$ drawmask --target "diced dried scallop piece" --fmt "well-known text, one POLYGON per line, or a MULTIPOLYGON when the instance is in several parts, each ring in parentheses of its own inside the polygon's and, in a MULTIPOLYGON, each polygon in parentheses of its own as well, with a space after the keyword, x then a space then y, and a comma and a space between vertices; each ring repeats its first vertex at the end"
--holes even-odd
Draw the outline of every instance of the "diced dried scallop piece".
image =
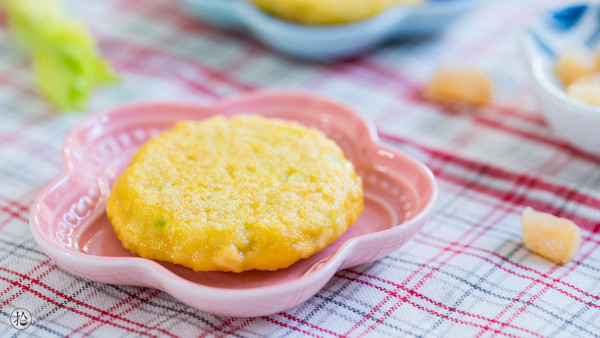
POLYGON ((599 71, 592 74, 578 77, 573 83, 589 83, 600 84, 600 71, 599 71))
POLYGON ((493 88, 492 82, 485 74, 478 70, 474 69, 462 69, 446 66, 440 68, 425 89, 425 96, 432 100, 463 104, 475 106, 482 106, 488 104, 491 100, 493 88))
POLYGON ((600 72, 592 75, 584 76, 577 78, 577 80, 567 87, 567 93, 571 96, 577 99, 592 105, 600 106, 600 72))
POLYGON ((560 56, 555 65, 555 72, 557 77, 564 86, 568 86, 578 78, 582 76, 590 75, 599 70, 598 67, 598 63, 596 55, 591 50, 580 48, 569 51, 560 56))
POLYGON ((569 95, 579 100, 595 106, 600 106, 600 84, 580 83, 575 83, 570 85, 567 91, 569 95))
POLYGON ((525 246, 532 251, 550 260, 560 263, 566 263, 573 259, 579 250, 581 239, 580 229, 575 223, 565 218, 560 218, 545 212, 538 212, 530 207, 526 207, 522 214, 522 235, 525 246))

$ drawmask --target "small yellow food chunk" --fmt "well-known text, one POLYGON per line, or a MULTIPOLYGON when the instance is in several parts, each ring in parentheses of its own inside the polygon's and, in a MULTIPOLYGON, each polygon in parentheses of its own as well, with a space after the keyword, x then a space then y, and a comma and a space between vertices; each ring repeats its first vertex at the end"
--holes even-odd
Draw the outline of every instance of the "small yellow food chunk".
POLYGON ((400 3, 407 2, 419 2, 419 0, 321 0, 250 0, 263 10, 273 15, 283 19, 304 24, 317 25, 343 24, 362 20, 376 15, 400 3))
POLYGON ((580 48, 569 51, 562 55, 557 61, 555 65, 555 72, 557 77, 564 86, 568 86, 581 76, 591 75, 598 70, 598 59, 592 51, 580 48))
POLYGON ((475 69, 460 69, 449 67, 441 67, 425 89, 425 96, 433 100, 477 106, 482 106, 488 104, 491 100, 493 88, 491 80, 483 73, 475 69))
POLYGON ((577 78, 577 80, 567 87, 567 93, 571 96, 577 99, 592 105, 600 106, 600 73, 596 73, 593 75, 584 76, 577 78))
POLYGON ((554 216, 548 213, 540 212, 536 211, 529 206, 522 212, 522 233, 525 246, 534 252, 550 260, 560 263, 564 263, 568 262, 574 258, 580 246, 581 237, 579 227, 571 221, 567 219, 554 216))

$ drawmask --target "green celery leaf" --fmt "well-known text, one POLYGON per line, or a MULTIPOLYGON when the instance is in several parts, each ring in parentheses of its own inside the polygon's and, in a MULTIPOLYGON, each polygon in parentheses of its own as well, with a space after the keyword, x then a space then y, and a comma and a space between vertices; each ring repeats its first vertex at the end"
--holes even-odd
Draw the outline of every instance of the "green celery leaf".
POLYGON ((92 91, 97 85, 116 81, 117 77, 110 64, 99 55, 94 39, 85 26, 69 17, 63 10, 58 0, 0 0, 7 14, 11 27, 22 44, 26 47, 32 58, 37 88, 45 98, 61 110, 76 110, 83 109, 92 91))

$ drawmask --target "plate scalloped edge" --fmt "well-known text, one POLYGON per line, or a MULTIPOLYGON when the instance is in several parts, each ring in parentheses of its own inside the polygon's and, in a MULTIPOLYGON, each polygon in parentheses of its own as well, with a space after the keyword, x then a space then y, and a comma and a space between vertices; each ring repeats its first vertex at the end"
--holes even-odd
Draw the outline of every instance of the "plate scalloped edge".
MULTIPOLYGON (((431 214, 437 193, 437 187, 432 173, 425 165, 398 151, 380 144, 374 127, 349 108, 310 93, 277 91, 251 93, 205 106, 163 103, 136 104, 93 115, 85 119, 70 132, 65 141, 64 156, 66 171, 42 190, 34 202, 30 214, 30 222, 33 236, 40 247, 62 267, 80 276, 105 283, 147 286, 163 290, 182 302, 201 310, 220 315, 245 317, 271 314, 288 309, 308 299, 321 289, 338 270, 379 259, 397 249, 421 229, 431 214), (352 161, 365 162, 385 174, 395 175, 394 166, 402 166, 405 176, 400 178, 416 194, 422 195, 416 200, 405 202, 414 212, 393 226, 378 232, 361 234, 345 241, 329 256, 319 261, 298 278, 262 287, 231 289, 202 285, 181 277, 157 262, 139 257, 108 257, 91 255, 73 248, 73 230, 103 213, 104 203, 110 187, 108 182, 118 174, 118 168, 109 166, 98 170, 100 158, 90 157, 90 150, 104 149, 106 157, 114 156, 110 151, 119 152, 119 147, 112 142, 97 144, 104 134, 102 128, 112 131, 127 127, 131 123, 153 123, 161 128, 149 128, 145 136, 136 128, 131 136, 118 138, 120 142, 131 145, 141 145, 145 140, 178 120, 203 118, 214 114, 233 115, 243 113, 256 113, 284 118, 308 118, 309 123, 325 124, 343 129, 354 145, 354 152, 349 157, 352 161), (70 245, 58 243, 51 235, 52 226, 70 245), (74 201, 66 207, 61 204, 63 200, 74 201), (56 208, 62 208, 63 213, 56 213, 56 208), (79 172, 83 166, 88 174, 79 172)), ((380 184, 382 189, 390 190, 387 181, 377 183, 377 178, 363 177, 366 184, 380 184)), ((346 153, 349 145, 341 145, 346 153)), ((369 174, 357 170, 361 176, 369 174)))

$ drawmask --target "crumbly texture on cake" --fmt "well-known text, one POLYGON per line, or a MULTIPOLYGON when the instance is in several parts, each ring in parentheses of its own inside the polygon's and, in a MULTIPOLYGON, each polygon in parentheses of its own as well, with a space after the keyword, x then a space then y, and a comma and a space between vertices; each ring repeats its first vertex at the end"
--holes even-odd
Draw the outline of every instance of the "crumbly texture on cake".
POLYGON ((107 203, 107 215, 124 247, 143 257, 180 264, 198 271, 228 271, 239 272, 252 269, 273 270, 284 268, 321 250, 340 236, 356 220, 363 209, 363 197, 361 180, 339 146, 319 131, 290 122, 256 116, 239 116, 229 120, 222 117, 215 117, 199 122, 180 122, 172 129, 152 139, 139 150, 124 173, 117 178, 107 203))

